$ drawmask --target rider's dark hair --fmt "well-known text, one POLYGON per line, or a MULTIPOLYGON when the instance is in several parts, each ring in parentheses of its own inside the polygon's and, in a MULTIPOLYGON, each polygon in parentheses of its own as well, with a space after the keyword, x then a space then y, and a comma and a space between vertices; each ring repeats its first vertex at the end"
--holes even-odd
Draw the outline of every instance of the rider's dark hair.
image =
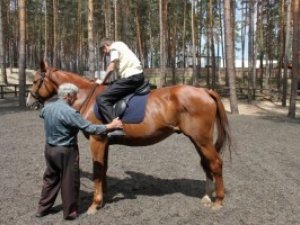
POLYGON ((111 39, 107 38, 103 38, 100 43, 100 48, 102 48, 106 45, 110 46, 113 42, 111 39))

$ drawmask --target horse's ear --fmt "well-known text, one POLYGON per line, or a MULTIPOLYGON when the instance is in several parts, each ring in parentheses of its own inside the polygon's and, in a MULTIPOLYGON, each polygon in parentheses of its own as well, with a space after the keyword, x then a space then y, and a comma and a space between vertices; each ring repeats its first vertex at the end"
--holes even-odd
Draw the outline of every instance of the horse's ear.
POLYGON ((46 61, 47 60, 41 60, 40 65, 41 72, 46 72, 48 67, 48 65, 46 61))

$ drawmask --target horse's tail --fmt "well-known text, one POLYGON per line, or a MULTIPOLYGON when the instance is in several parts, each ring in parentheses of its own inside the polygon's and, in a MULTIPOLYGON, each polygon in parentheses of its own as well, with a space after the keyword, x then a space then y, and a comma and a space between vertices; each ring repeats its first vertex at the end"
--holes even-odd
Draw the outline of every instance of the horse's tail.
POLYGON ((207 90, 208 94, 213 98, 216 103, 217 107, 217 114, 216 121, 218 132, 218 136, 215 145, 217 152, 222 153, 223 151, 224 144, 227 142, 230 153, 231 151, 231 135, 228 118, 223 104, 220 97, 215 91, 211 90, 207 90))

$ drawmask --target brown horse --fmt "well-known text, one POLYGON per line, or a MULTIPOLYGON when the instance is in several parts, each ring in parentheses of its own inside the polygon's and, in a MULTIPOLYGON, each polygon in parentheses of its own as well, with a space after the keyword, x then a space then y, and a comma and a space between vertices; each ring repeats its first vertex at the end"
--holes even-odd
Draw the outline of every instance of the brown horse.
MULTIPOLYGON (((201 164, 206 174, 206 195, 202 198, 202 202, 207 206, 211 206, 216 209, 221 208, 224 195, 224 189, 222 173, 222 160, 220 156, 226 141, 230 148, 230 136, 228 120, 222 103, 218 94, 211 90, 182 85, 162 88, 151 91, 148 98, 144 120, 138 124, 124 124, 124 129, 126 136, 121 138, 118 143, 131 146, 142 146, 154 144, 169 136, 175 132, 182 133, 190 139, 194 145, 201 158, 201 164), (213 204, 210 198, 214 190, 217 198, 213 204), (214 133, 215 123, 218 133, 215 144, 214 142, 214 133), (213 180, 215 185, 213 191, 213 180)), ((57 93, 59 85, 66 82, 75 84, 79 89, 78 98, 74 104, 73 107, 79 111, 83 117, 94 123, 102 123, 96 117, 93 109, 95 102, 95 97, 101 93, 106 87, 95 83, 71 72, 66 72, 48 67, 46 63, 42 61, 40 70, 36 71, 32 89, 27 99, 27 106, 33 106, 37 101, 42 103, 57 93)), ((93 201, 87 212, 89 214, 93 214, 103 205, 103 193, 106 188, 106 177, 108 154, 108 141, 107 137, 91 136, 89 138, 93 161, 94 187, 94 192, 93 201)))

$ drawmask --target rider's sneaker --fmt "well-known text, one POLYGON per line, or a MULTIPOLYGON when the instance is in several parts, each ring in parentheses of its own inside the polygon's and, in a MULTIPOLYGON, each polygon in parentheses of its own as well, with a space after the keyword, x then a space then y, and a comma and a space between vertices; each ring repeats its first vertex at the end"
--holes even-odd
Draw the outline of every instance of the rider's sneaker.
POLYGON ((124 131, 122 130, 115 130, 113 131, 108 133, 107 136, 110 137, 122 137, 126 135, 124 131))

